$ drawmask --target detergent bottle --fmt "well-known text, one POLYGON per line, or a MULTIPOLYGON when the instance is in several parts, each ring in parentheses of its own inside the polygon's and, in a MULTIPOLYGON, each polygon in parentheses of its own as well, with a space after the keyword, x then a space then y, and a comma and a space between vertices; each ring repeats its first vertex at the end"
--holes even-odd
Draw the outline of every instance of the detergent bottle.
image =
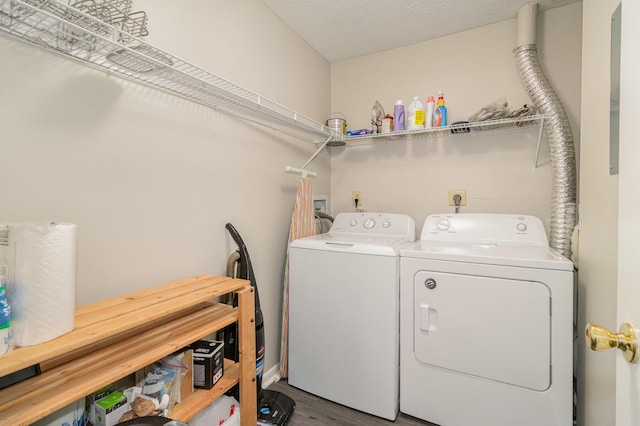
POLYGON ((408 109, 407 130, 417 130, 424 129, 425 125, 425 110, 423 105, 420 101, 418 97, 414 97, 411 104, 408 109))
POLYGON ((440 90, 438 94, 438 98, 437 105, 434 111, 434 127, 442 127, 447 125, 447 121, 446 117, 447 113, 445 105, 444 100, 443 92, 440 90))
POLYGON ((404 105, 402 100, 398 100, 394 105, 393 124, 393 131, 401 131, 405 130, 405 112, 404 105))

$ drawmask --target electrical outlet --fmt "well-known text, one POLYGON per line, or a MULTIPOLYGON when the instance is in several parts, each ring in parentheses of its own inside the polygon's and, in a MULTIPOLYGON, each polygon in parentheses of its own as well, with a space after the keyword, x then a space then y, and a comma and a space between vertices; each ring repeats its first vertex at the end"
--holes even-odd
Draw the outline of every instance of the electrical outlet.
POLYGON ((449 190, 448 193, 449 206, 455 206, 456 204, 454 198, 455 195, 460 195, 461 199, 459 205, 460 206, 466 206, 466 190, 449 190))
POLYGON ((352 193, 352 205, 356 207, 360 206, 363 204, 362 201, 361 192, 358 190, 353 190, 352 193), (355 200, 357 199, 358 201, 357 206, 355 200))

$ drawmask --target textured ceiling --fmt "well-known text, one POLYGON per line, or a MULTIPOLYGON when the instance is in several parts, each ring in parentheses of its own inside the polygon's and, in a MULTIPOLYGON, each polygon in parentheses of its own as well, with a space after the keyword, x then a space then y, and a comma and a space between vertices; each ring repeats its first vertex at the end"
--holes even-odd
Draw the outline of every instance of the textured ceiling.
MULTIPOLYGON (((308 43, 330 62, 336 62, 372 53, 407 45, 474 28, 514 18, 519 8, 533 0, 262 0, 266 5, 308 43)), ((581 0, 538 0, 539 9, 543 10, 574 3, 581 0)))

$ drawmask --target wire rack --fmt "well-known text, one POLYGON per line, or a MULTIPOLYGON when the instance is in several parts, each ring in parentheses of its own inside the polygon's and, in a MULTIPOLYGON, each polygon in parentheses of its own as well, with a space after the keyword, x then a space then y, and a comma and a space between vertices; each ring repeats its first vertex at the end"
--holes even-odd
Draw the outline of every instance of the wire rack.
POLYGON ((146 35, 146 13, 130 11, 131 0, 78 0, 69 5, 56 0, 0 0, 0 32, 22 41, 36 45, 61 55, 81 61, 85 64, 119 76, 172 94, 209 107, 315 143, 322 142, 328 137, 342 138, 323 124, 296 112, 144 42, 138 37, 146 35))
POLYGON ((545 117, 544 115, 532 115, 512 118, 508 118, 460 124, 455 124, 442 127, 419 130, 408 130, 397 132, 371 134, 358 136, 348 136, 343 139, 347 146, 354 146, 375 144, 377 143, 407 141, 417 141, 432 138, 440 138, 455 135, 459 135, 480 131, 527 127, 536 125, 540 126, 539 130, 538 143, 540 143, 545 117))

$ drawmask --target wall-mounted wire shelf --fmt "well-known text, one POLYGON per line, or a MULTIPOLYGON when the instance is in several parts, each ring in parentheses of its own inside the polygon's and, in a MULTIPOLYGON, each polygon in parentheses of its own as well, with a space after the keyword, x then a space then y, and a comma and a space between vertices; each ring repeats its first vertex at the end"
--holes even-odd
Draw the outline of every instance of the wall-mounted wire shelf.
POLYGON ((509 118, 451 125, 441 127, 417 130, 408 130, 396 132, 371 134, 355 136, 345 136, 344 140, 347 146, 351 146, 366 145, 389 142, 399 142, 416 141, 431 138, 439 138, 454 135, 461 135, 474 132, 498 129, 516 128, 532 126, 538 124, 542 132, 545 117, 542 115, 533 115, 514 118, 509 118))
POLYGON ((181 97, 219 111, 225 112, 311 142, 320 143, 335 133, 325 125, 215 75, 199 67, 150 45, 126 30, 130 30, 139 35, 144 35, 142 17, 138 14, 128 15, 126 19, 117 16, 114 22, 108 23, 79 9, 54 0, 0 0, 0 32, 17 39, 82 62, 87 65, 119 76, 181 97))
POLYGON ((545 115, 533 115, 529 116, 524 116, 460 124, 454 124, 442 127, 419 130, 412 130, 355 136, 349 136, 343 137, 347 147, 352 146, 368 145, 380 143, 416 141, 432 138, 442 138, 452 136, 461 136, 465 134, 470 134, 482 131, 501 129, 514 129, 534 126, 538 124, 538 137, 535 161, 533 168, 533 173, 537 172, 545 119, 545 115))
POLYGON ((454 124, 442 127, 419 130, 412 130, 355 136, 348 136, 344 137, 345 146, 353 146, 368 145, 380 143, 416 141, 432 138, 442 138, 452 136, 461 136, 483 131, 501 129, 516 129, 538 125, 538 137, 535 161, 533 168, 533 173, 537 172, 545 119, 545 115, 533 115, 529 116, 524 116, 459 124, 454 124))

